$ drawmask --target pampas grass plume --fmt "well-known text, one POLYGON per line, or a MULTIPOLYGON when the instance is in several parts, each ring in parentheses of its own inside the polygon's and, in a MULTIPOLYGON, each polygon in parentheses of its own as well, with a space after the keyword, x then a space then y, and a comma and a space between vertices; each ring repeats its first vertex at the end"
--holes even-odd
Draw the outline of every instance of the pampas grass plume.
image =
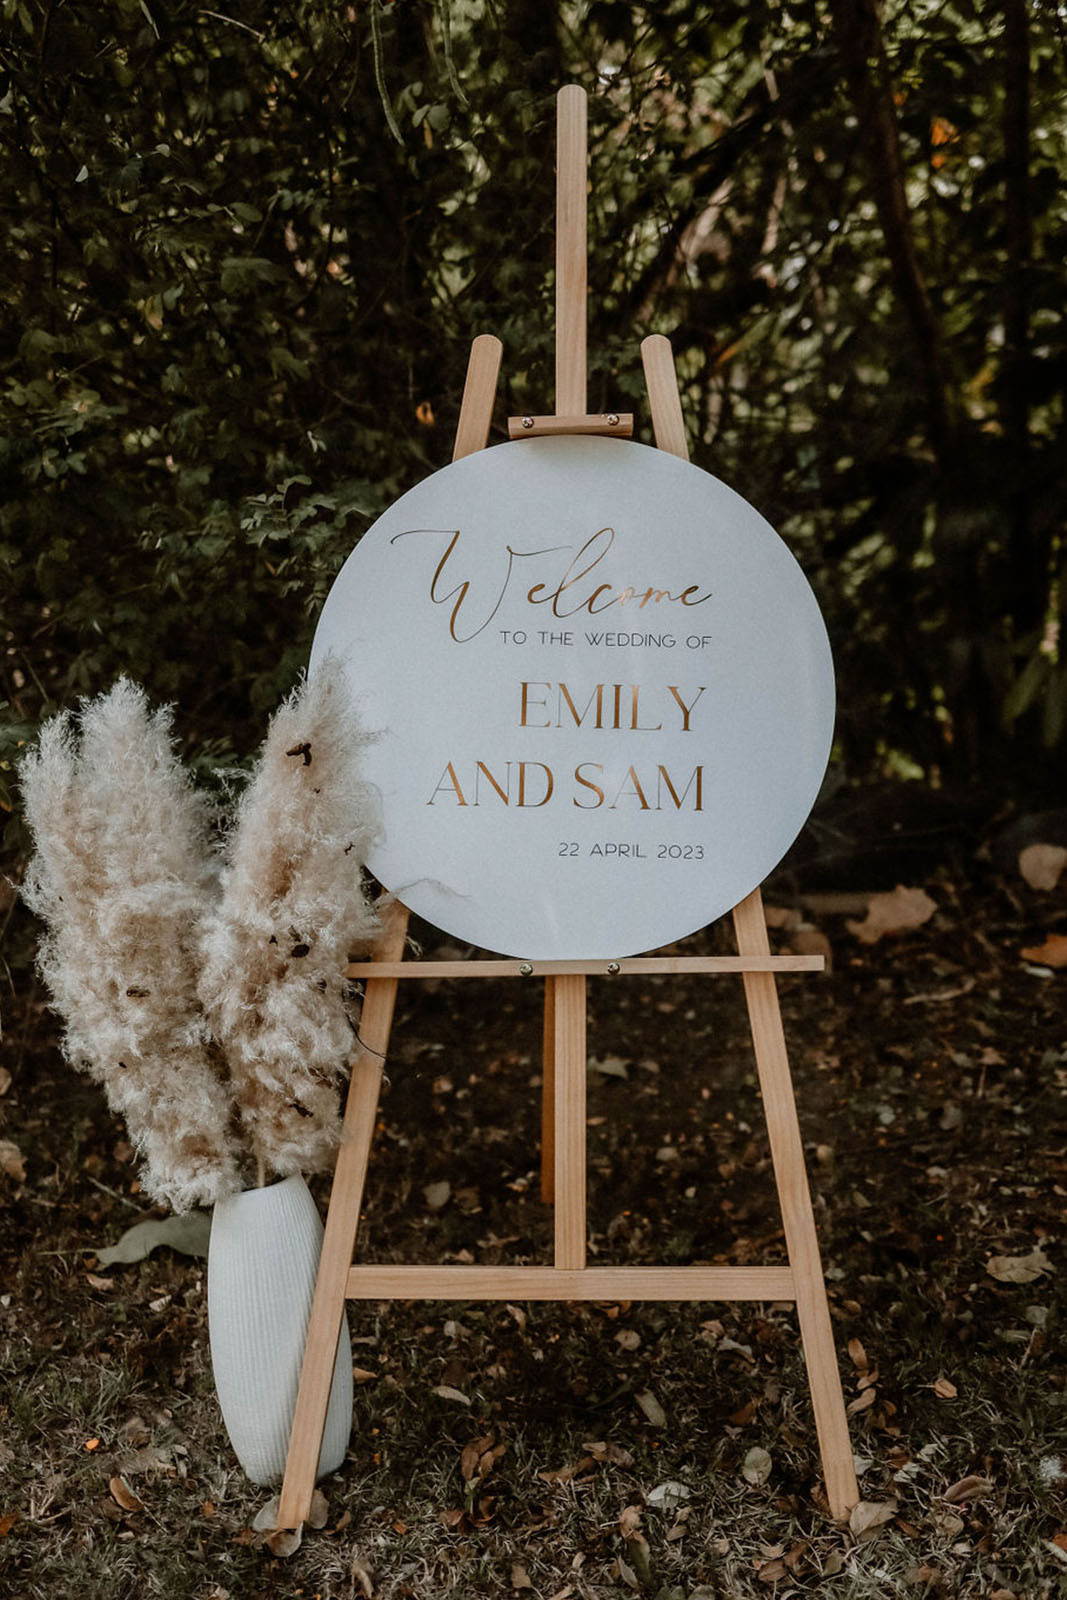
POLYGON ((365 738, 356 722, 340 664, 329 658, 291 694, 275 714, 225 847, 221 897, 202 923, 200 997, 215 1036, 225 1052, 242 1127, 260 1168, 279 1175, 318 1172, 330 1167, 340 1133, 340 1089, 353 1041, 343 972, 349 952, 367 945, 376 930, 376 917, 365 891, 360 867, 373 829, 372 796, 360 777, 359 758, 365 738))
POLYGON ((146 1193, 180 1211, 211 1203, 241 1186, 237 1151, 230 1129, 231 1105, 197 999, 197 931, 213 894, 208 815, 174 751, 171 710, 149 711, 143 691, 121 678, 109 692, 85 704, 77 721, 67 712, 49 721, 19 771, 25 810, 35 847, 22 892, 45 925, 38 965, 64 1026, 63 1049, 69 1060, 103 1086, 110 1106, 125 1118, 129 1135, 143 1160, 142 1179, 146 1193))

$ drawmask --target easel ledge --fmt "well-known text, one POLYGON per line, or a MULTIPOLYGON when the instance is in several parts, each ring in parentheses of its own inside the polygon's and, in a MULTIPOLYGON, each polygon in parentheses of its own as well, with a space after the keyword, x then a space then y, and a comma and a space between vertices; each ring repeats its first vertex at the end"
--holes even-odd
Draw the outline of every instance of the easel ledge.
POLYGON ((515 959, 494 959, 443 961, 352 962, 345 970, 347 978, 356 979, 551 977, 569 975, 586 975, 603 977, 761 972, 795 973, 825 971, 825 957, 817 955, 761 956, 643 957, 614 960, 560 960, 522 961, 515 959))
MULTIPOLYGON (((345 1299, 772 1301, 796 1304, 829 1505, 834 1518, 844 1519, 859 1497, 776 987, 777 973, 821 971, 822 957, 771 955, 760 889, 755 889, 732 910, 737 957, 650 957, 611 961, 538 961, 403 962, 409 912, 397 901, 386 905, 374 960, 349 965, 348 975, 366 980, 359 1049, 354 1061, 277 1517, 278 1529, 297 1528, 309 1515, 345 1299), (586 989, 587 977, 687 972, 742 976, 787 1250, 789 1266, 586 1267, 586 989), (554 1204, 554 1258, 552 1266, 447 1266, 352 1264, 356 1237, 399 980, 410 977, 541 977, 545 984, 542 1150, 542 1195, 554 1204)), ((557 99, 556 416, 518 420, 541 432, 622 432, 622 412, 590 418, 586 406, 586 96, 577 85, 567 85, 557 99)), ((486 447, 501 356, 499 339, 483 334, 473 340, 453 459, 486 447)), ((641 352, 657 448, 689 459, 671 346, 665 337, 646 337, 641 352)))

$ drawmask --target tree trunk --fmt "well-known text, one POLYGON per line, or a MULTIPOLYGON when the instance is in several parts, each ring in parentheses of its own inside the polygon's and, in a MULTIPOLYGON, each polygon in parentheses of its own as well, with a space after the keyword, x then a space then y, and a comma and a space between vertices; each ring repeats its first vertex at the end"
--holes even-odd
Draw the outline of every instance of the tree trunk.
POLYGON ((1030 146, 1030 38, 1026 0, 1003 0, 1004 34, 1003 40, 1004 90, 1002 121, 1006 260, 1004 278, 1004 354, 1001 372, 1001 417, 1008 454, 1009 480, 1006 488, 1012 547, 1012 569, 1019 585, 1013 610, 1024 631, 1039 621, 1044 601, 1045 569, 1040 553, 1034 546, 1031 524, 1028 372, 1030 351, 1030 280, 1033 244, 1029 172, 1030 146))
POLYGON ((950 430, 948 393, 943 344, 918 258, 906 192, 892 81, 882 30, 878 0, 831 0, 833 29, 865 150, 873 193, 889 259, 894 288, 909 324, 925 390, 930 441, 941 462, 945 461, 950 430))

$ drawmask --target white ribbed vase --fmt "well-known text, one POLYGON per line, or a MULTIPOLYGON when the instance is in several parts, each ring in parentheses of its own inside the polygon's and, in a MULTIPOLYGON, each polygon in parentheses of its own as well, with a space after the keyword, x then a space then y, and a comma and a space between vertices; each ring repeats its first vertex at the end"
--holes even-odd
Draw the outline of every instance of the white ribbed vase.
MULTIPOLYGON (((267 1485, 279 1482, 283 1475, 323 1234, 319 1211, 302 1176, 294 1175, 261 1189, 248 1190, 215 1203, 208 1258, 208 1308, 211 1355, 216 1388, 227 1433, 244 1472, 253 1483, 267 1485)), ((351 1429, 353 1394, 351 1350, 347 1318, 343 1318, 317 1477, 336 1470, 344 1458, 351 1429)))

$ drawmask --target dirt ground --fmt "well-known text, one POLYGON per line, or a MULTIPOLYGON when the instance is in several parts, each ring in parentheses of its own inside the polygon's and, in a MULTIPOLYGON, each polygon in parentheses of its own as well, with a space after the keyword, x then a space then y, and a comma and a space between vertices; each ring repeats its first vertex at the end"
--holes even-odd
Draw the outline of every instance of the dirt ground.
MULTIPOLYGON (((280 1561, 250 1526, 268 1496, 242 1478, 216 1411, 207 1347, 204 1262, 161 1250, 138 1265, 101 1270, 94 1253, 144 1213, 127 1140, 97 1091, 62 1064, 39 989, 9 996, 0 1050, 3 1132, 25 1162, 7 1155, 2 1327, 6 1420, 0 1433, 0 1595, 25 1600, 223 1600, 281 1596, 323 1600, 647 1596, 670 1600, 805 1594, 1039 1600, 1067 1592, 1067 1464, 1062 1323, 1056 1319, 1067 1167, 1063 1114, 1067 1056, 1067 976, 1021 954, 1067 924, 1067 886, 1046 894, 974 865, 935 873, 921 883, 938 908, 924 925, 865 946, 834 912, 805 913, 833 949, 833 973, 784 980, 783 1005, 865 1509, 843 1530, 827 1518, 794 1316, 787 1306, 392 1304, 349 1307, 358 1377, 351 1449, 343 1469, 325 1482, 327 1523, 280 1561)), ((781 1263, 784 1252, 739 979, 612 979, 590 983, 590 1261, 781 1263)), ((508 981, 403 986, 360 1246, 361 1260, 531 1262, 550 1260, 551 1214, 538 1193, 540 984, 508 981)), ((729 951, 720 928, 684 948, 729 951)))

